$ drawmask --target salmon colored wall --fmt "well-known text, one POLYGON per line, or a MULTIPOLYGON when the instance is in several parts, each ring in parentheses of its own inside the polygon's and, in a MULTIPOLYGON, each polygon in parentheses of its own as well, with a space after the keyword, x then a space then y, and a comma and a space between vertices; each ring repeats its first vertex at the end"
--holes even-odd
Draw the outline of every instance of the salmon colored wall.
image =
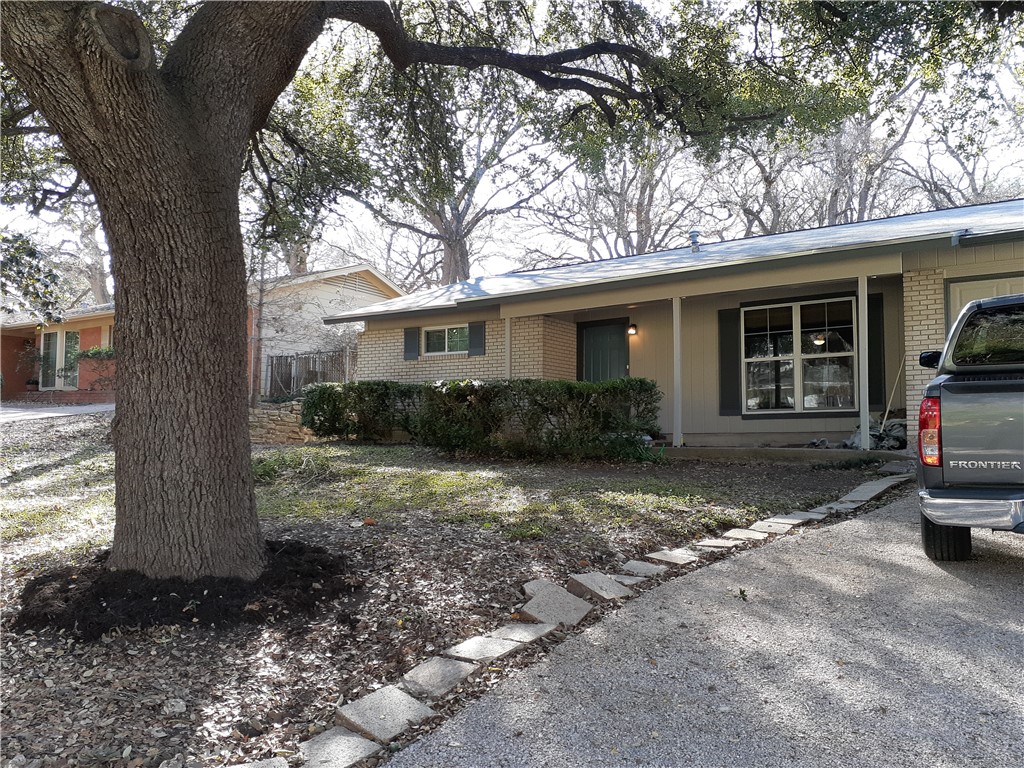
POLYGON ((102 327, 93 327, 80 329, 80 349, 84 350, 99 346, 102 346, 102 327))
POLYGON ((26 391, 25 382, 32 374, 21 366, 21 355, 24 350, 32 348, 34 340, 31 336, 25 337, 4 334, 0 338, 0 372, 3 376, 2 398, 7 399, 26 391))
POLYGON ((116 368, 116 360, 96 360, 86 359, 79 362, 78 390, 109 391, 114 390, 114 379, 116 368))

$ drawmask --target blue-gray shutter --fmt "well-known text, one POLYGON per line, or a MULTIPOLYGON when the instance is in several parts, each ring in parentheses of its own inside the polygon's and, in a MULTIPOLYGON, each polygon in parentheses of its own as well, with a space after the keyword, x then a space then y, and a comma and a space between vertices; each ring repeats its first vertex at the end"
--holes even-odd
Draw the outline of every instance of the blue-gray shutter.
POLYGON ((881 411, 885 408, 887 395, 885 377, 885 365, 883 296, 879 294, 870 294, 868 298, 868 363, 869 385, 869 409, 881 411))
POLYGON ((418 360, 420 352, 420 328, 417 327, 413 328, 404 328, 404 360, 418 360))
POLYGON ((469 339, 468 356, 480 356, 485 354, 486 348, 485 332, 486 326, 486 322, 474 322, 468 324, 468 335, 469 339))
POLYGON ((725 416, 742 415, 742 368, 740 326, 740 309, 720 310, 718 314, 719 338, 719 371, 720 415, 725 416))

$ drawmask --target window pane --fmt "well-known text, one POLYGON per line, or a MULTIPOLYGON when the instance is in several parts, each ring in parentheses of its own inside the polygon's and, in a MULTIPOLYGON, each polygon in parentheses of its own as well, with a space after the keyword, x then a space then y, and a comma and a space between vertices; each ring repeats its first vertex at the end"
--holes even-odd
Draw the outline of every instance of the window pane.
POLYGON ((801 305, 801 353, 807 355, 848 352, 854 352, 853 335, 853 315, 852 302, 845 300, 815 303, 801 305))
POLYGON ((761 358, 771 356, 769 334, 747 334, 744 339, 745 345, 745 358, 761 358))
POLYGON ((469 340, 468 327, 464 326, 447 329, 448 349, 449 352, 459 352, 468 351, 469 345, 469 340))
POLYGON ((748 411, 782 409, 791 409, 795 408, 794 387, 794 368, 791 360, 782 360, 778 361, 758 362, 746 363, 746 402, 748 411))
POLYGON ((853 326, 853 303, 848 300, 844 300, 827 303, 827 320, 829 328, 847 325, 853 326))
POLYGON ((803 361, 803 409, 821 409, 852 408, 856 407, 854 395, 854 361, 852 357, 823 357, 803 361))
POLYGON ((768 310, 748 310, 743 313, 744 332, 753 334, 767 332, 768 328, 768 310))
POLYGON ((832 353, 845 352, 854 352, 853 326, 850 326, 836 328, 830 329, 827 339, 827 350, 832 353))
POLYGON ((780 356, 791 355, 793 351, 793 336, 792 331, 782 333, 774 332, 770 334, 772 354, 774 356, 780 356))
POLYGON ((42 344, 42 360, 40 366, 40 386, 45 387, 56 387, 57 351, 57 332, 43 333, 42 344))
POLYGON ((823 330, 826 326, 826 306, 822 303, 814 303, 801 306, 801 327, 805 331, 823 330))
POLYGON ((66 331, 64 341, 63 382, 65 386, 73 387, 77 387, 78 383, 78 365, 75 359, 80 347, 80 335, 78 331, 66 331))
POLYGON ((853 328, 832 329, 807 332, 801 333, 801 350, 803 354, 808 355, 835 353, 853 352, 853 328))
POLYGON ((445 344, 445 330, 441 329, 439 330, 429 330, 424 332, 424 347, 426 353, 442 353, 446 351, 445 344))
POLYGON ((793 327, 793 318, 792 307, 786 306, 784 307, 778 307, 768 310, 769 314, 769 329, 774 332, 787 330, 791 331, 793 327))

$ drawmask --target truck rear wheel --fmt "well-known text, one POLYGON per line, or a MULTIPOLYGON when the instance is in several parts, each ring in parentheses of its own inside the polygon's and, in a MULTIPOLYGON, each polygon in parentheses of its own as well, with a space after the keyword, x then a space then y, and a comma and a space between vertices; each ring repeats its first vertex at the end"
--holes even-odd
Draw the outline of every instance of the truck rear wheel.
POLYGON ((923 548, 926 555, 931 559, 937 561, 962 561, 968 559, 972 551, 971 532, 970 527, 947 526, 936 524, 921 512, 921 531, 923 548))

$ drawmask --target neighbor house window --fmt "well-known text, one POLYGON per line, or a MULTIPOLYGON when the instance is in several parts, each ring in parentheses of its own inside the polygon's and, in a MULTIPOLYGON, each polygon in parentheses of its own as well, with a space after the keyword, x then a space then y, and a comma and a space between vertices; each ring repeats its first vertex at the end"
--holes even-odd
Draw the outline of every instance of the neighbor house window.
POLYGON ((423 349, 425 354, 435 354, 465 352, 469 352, 469 329, 467 325, 425 329, 423 333, 423 349))
POLYGON ((744 412, 849 410, 857 408, 854 303, 853 298, 748 308, 742 311, 742 327, 744 358, 744 412))
POLYGON ((43 333, 41 342, 40 385, 41 389, 78 388, 78 368, 77 355, 80 349, 80 331, 55 331, 43 333))

